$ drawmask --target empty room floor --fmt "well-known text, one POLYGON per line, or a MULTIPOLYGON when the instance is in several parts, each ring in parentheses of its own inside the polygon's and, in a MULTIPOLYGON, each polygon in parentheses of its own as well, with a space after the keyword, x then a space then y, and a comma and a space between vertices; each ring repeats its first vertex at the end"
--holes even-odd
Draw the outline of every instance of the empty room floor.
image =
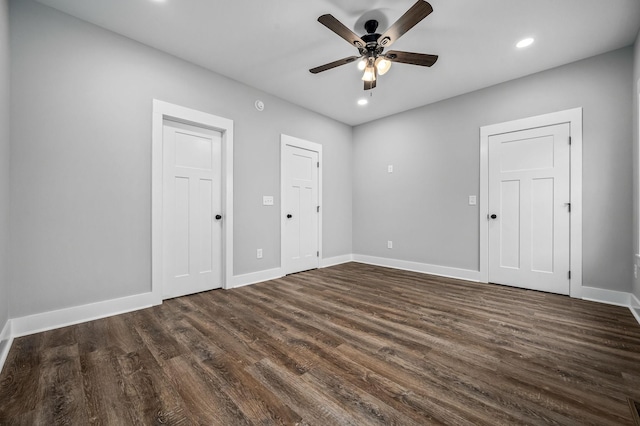
POLYGON ((463 281, 354 263, 349 263, 232 290, 218 290, 165 301, 161 306, 15 339, 0 378, 0 424, 214 424, 225 425, 248 424, 402 424, 495 425, 500 424, 633 425, 630 399, 640 401, 640 327, 628 309, 532 291, 463 281))

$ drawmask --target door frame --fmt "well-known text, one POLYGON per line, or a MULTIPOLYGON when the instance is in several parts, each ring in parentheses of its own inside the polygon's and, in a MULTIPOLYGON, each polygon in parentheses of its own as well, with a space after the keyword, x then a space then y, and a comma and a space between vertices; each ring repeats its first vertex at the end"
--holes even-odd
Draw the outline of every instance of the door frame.
POLYGON ((233 270, 233 120, 195 110, 155 99, 153 99, 152 132, 151 221, 151 255, 152 259, 151 278, 151 291, 154 304, 162 304, 163 271, 162 258, 164 240, 162 231, 163 217, 162 211, 163 201, 163 129, 165 120, 169 120, 218 131, 222 133, 222 213, 223 217, 222 228, 222 288, 229 288, 232 282, 233 270))
MULTIPOLYGON (((636 139, 635 137, 637 153, 636 154, 636 160, 638 165, 640 165, 640 78, 638 78, 636 86, 636 109, 634 114, 636 121, 636 139)), ((640 173, 638 170, 639 166, 636 166, 636 184, 635 189, 636 193, 634 194, 636 198, 636 217, 640 216, 640 173)), ((635 258, 636 266, 640 261, 640 224, 638 220, 635 225, 637 234, 635 236, 636 240, 635 249, 635 258)))
POLYGON ((281 231, 280 235, 281 255, 281 273, 284 277, 286 273, 285 230, 285 220, 286 192, 285 159, 285 148, 287 145, 310 151, 316 152, 318 155, 319 168, 318 166, 318 204, 320 207, 318 218, 318 267, 323 256, 322 231, 323 215, 322 192, 323 161, 322 156, 322 145, 295 137, 281 134, 280 159, 280 211, 280 227, 281 231))
POLYGON ((571 109, 507 122, 484 126, 480 127, 480 192, 479 215, 480 241, 480 282, 489 283, 489 244, 488 235, 489 231, 488 214, 489 170, 489 137, 496 135, 534 128, 559 124, 569 123, 571 140, 570 153, 570 199, 571 205, 570 228, 570 268, 571 272, 570 285, 570 296, 579 299, 582 295, 582 144, 583 140, 582 125, 582 108, 571 109))

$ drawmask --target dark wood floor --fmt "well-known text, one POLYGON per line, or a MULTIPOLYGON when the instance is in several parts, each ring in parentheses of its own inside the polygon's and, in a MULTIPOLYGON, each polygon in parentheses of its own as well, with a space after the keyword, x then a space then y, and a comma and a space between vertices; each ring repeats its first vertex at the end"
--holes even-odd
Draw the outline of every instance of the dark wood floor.
POLYGON ((633 424, 628 398, 640 400, 640 326, 627 309, 530 291, 460 281, 351 263, 229 291, 219 290, 171 300, 158 307, 16 339, 0 377, 0 424, 94 424, 117 425, 140 424, 317 424, 416 424, 480 425, 517 424, 610 425, 633 424))

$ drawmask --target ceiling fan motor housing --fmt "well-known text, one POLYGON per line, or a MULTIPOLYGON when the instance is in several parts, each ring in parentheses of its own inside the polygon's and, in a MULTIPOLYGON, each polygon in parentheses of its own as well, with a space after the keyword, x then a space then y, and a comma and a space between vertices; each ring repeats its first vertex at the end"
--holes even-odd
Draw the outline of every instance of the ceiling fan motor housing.
POLYGON ((369 20, 365 22, 364 27, 368 34, 372 34, 376 32, 378 25, 378 21, 376 20, 369 20))
POLYGON ((360 38, 366 43, 366 51, 360 53, 364 54, 368 51, 370 55, 373 54, 379 54, 383 51, 377 47, 379 47, 378 40, 381 35, 375 32, 378 26, 378 21, 374 20, 370 20, 365 23, 365 28, 368 33, 364 35, 360 38))

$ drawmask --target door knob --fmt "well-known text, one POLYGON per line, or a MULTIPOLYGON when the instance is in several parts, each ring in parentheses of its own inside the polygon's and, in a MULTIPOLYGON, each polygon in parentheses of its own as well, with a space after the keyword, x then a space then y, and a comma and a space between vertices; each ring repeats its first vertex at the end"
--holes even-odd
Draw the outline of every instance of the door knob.
POLYGON ((496 219, 497 217, 497 215, 495 214, 491 214, 490 217, 492 219, 496 219))
POLYGON ((221 220, 222 218, 223 217, 219 214, 218 213, 215 217, 216 220, 221 220))
POLYGON ((292 217, 292 215, 291 214, 287 214, 286 218, 287 217, 289 219, 293 218, 292 217))

